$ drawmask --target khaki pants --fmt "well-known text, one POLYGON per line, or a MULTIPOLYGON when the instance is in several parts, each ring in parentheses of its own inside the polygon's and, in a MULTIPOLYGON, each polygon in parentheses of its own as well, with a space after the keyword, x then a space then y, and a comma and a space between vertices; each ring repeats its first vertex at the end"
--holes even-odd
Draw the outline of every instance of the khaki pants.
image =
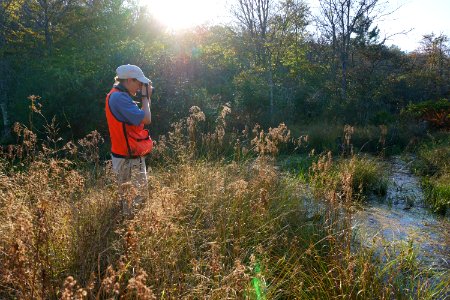
POLYGON ((119 196, 122 203, 123 214, 127 216, 133 215, 137 207, 147 199, 148 195, 148 185, 145 161, 144 157, 130 159, 124 158, 119 158, 112 156, 112 168, 117 177, 119 196))

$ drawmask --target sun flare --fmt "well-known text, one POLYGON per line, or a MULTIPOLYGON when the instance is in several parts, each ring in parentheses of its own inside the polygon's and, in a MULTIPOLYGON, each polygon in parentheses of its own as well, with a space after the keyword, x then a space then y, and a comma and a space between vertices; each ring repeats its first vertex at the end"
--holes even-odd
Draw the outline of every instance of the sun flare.
POLYGON ((142 4, 147 6, 150 13, 160 22, 172 30, 180 30, 189 28, 198 25, 210 22, 216 22, 222 13, 224 15, 225 5, 225 0, 189 0, 191 1, 183 0, 141 0, 142 4))

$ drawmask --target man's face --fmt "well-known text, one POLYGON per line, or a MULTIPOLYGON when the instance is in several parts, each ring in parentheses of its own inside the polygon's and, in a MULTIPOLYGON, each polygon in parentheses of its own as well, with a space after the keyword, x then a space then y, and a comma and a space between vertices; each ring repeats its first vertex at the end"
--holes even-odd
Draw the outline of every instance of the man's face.
POLYGON ((136 92, 142 89, 143 83, 142 83, 136 79, 128 79, 127 82, 127 88, 131 95, 136 95, 136 92))

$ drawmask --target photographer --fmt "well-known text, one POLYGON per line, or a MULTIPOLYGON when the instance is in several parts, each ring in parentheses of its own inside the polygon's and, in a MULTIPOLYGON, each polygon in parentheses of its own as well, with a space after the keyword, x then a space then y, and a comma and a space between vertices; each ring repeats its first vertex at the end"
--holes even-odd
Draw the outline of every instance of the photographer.
POLYGON ((150 108, 152 89, 151 81, 146 77, 140 68, 134 65, 121 65, 116 70, 115 84, 106 97, 105 110, 111 141, 111 145, 112 167, 117 176, 119 188, 119 193, 122 204, 123 212, 125 216, 132 216, 137 205, 141 204, 148 197, 147 172, 146 174, 145 156, 151 152, 153 145, 148 130, 144 129, 144 125, 151 123, 151 113, 150 108), (143 101, 140 109, 132 97, 137 97, 143 101))

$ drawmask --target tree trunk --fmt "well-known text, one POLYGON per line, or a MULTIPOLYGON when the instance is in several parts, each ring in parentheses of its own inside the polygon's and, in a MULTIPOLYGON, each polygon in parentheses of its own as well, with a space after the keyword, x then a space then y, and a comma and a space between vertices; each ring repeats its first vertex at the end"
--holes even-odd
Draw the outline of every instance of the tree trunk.
MULTIPOLYGON (((4 79, 0 79, 0 107, 2 115, 2 137, 7 137, 10 135, 9 124, 7 109, 7 94, 5 81, 4 79)), ((0 64, 3 68, 5 64, 0 62, 0 64)))
POLYGON ((269 88, 270 106, 270 114, 271 120, 273 123, 274 115, 274 105, 273 86, 273 74, 270 66, 269 65, 268 72, 268 78, 269 88))
POLYGON ((343 56, 344 56, 342 59, 342 73, 341 90, 342 98, 344 99, 346 98, 347 90, 347 60, 344 52, 343 56))
POLYGON ((10 136, 10 125, 8 115, 8 97, 9 87, 8 82, 10 81, 11 75, 13 72, 10 67, 8 63, 4 58, 0 57, 0 107, 2 115, 2 134, 4 138, 10 136))
POLYGON ((44 13, 45 13, 44 20, 44 30, 45 38, 46 48, 49 53, 51 53, 52 42, 51 29, 51 23, 49 17, 48 6, 47 2, 45 2, 44 13))
POLYGON ((7 111, 7 107, 6 103, 1 103, 0 106, 2 113, 2 117, 3 121, 2 124, 3 128, 2 133, 2 137, 6 138, 9 137, 10 133, 8 116, 7 111))

